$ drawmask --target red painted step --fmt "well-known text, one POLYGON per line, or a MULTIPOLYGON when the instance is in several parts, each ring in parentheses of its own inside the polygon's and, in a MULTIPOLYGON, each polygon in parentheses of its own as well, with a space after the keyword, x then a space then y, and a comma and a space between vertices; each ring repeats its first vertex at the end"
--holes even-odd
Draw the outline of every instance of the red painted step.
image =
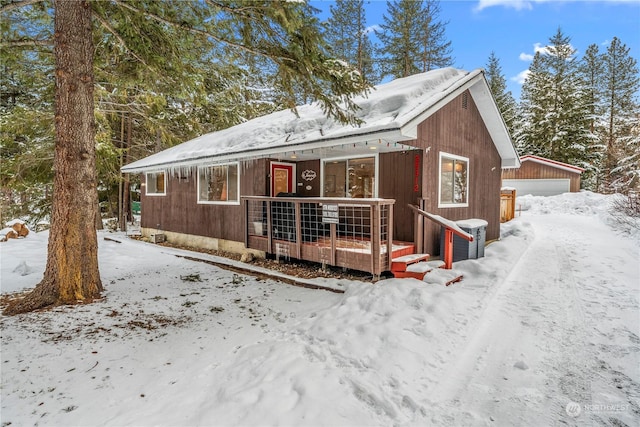
POLYGON ((421 269, 412 271, 408 271, 408 266, 422 261, 426 261, 430 258, 430 254, 409 254, 392 259, 391 267, 391 271, 396 278, 400 278, 413 277, 422 280, 424 276, 429 270, 423 271, 421 269))

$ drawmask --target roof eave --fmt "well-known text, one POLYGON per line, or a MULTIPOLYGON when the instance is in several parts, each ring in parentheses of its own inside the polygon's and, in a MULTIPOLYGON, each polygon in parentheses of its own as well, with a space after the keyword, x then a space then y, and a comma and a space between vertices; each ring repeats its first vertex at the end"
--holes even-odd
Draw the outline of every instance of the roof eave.
POLYGON ((582 174, 586 170, 576 166, 571 165, 561 162, 532 155, 526 155, 521 158, 522 161, 532 161, 536 163, 542 164, 562 170, 574 173, 582 174))
POLYGON ((417 126, 452 100, 467 90, 469 90, 476 104, 489 133, 501 158, 501 168, 520 168, 520 160, 510 136, 508 130, 487 83, 482 69, 476 69, 452 86, 443 91, 439 99, 420 114, 408 121, 401 129, 402 135, 417 137, 417 126))
POLYGON ((209 163, 217 164, 233 161, 246 160, 262 158, 273 158, 285 152, 293 152, 299 150, 317 150, 328 149, 341 145, 362 143, 375 140, 391 140, 399 142, 415 139, 415 137, 403 134, 398 126, 379 130, 348 135, 309 142, 302 142, 285 146, 279 146, 266 149, 255 149, 238 152, 209 156, 204 156, 177 161, 175 160, 136 167, 134 162, 128 166, 121 167, 121 171, 125 173, 138 173, 163 169, 189 167, 209 163))

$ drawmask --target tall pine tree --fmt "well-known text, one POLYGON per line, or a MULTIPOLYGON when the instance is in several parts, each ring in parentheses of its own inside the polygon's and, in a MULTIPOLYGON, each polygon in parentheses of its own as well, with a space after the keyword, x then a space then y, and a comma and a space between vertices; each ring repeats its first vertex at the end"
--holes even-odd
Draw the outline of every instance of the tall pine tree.
POLYGON ((425 0, 422 12, 423 17, 422 22, 420 38, 420 55, 422 68, 422 72, 426 72, 435 69, 451 66, 453 63, 451 41, 447 41, 445 33, 448 22, 439 21, 438 17, 440 13, 440 5, 438 0, 425 0))
POLYGON ((382 31, 377 32, 381 44, 379 51, 383 76, 389 75, 395 78, 406 77, 421 72, 419 57, 421 42, 420 36, 422 25, 422 1, 408 0, 395 0, 391 2, 387 1, 387 11, 383 18, 383 22, 380 26, 382 31))
POLYGON ((364 0, 336 0, 335 5, 330 6, 330 16, 327 23, 326 37, 332 52, 338 58, 347 62, 359 70, 366 80, 376 84, 379 80, 379 73, 376 69, 373 56, 374 50, 366 23, 364 0))
POLYGON ((603 97, 603 62, 597 45, 591 44, 586 50, 578 66, 578 72, 585 86, 585 92, 586 102, 588 106, 589 114, 588 124, 590 133, 594 136, 590 145, 586 148, 585 159, 586 163, 585 170, 581 177, 581 182, 584 188, 592 190, 596 190, 602 181, 602 162, 606 147, 602 142, 600 137, 602 128, 603 108, 602 95, 603 97))
POLYGON ((640 87, 640 79, 636 60, 629 55, 630 49, 615 36, 606 51, 602 56, 603 66, 603 92, 602 96, 604 109, 602 138, 606 148, 606 153, 604 165, 604 190, 625 192, 639 189, 640 169, 640 142, 638 132, 638 122, 640 118, 640 108, 637 98, 637 94, 640 87))
MULTIPOLYGON (((219 54, 231 50, 240 50, 267 60, 277 89, 292 108, 299 93, 318 101, 326 114, 341 121, 355 123, 353 95, 364 91, 369 87, 357 71, 329 56, 318 22, 306 4, 282 1, 256 2, 161 2, 151 1, 102 3, 68 0, 56 0, 53 9, 55 16, 54 47, 55 69, 56 130, 54 160, 54 190, 47 267, 43 278, 33 291, 7 309, 6 313, 17 313, 50 305, 89 301, 98 296, 102 288, 98 270, 95 225, 98 204, 96 170, 96 128, 94 98, 94 29, 99 27, 114 44, 114 58, 126 51, 128 57, 120 65, 130 65, 132 73, 144 71, 160 80, 160 85, 174 85, 180 90, 185 88, 182 83, 193 81, 189 73, 192 64, 180 61, 190 55, 178 41, 194 41, 194 46, 209 44, 212 61, 225 61, 219 54), (101 12, 116 5, 123 18, 110 22, 111 14, 101 12)), ((19 7, 30 7, 38 1, 26 0, 1 6, 0 14, 4 15, 19 7)), ((2 44, 15 48, 25 46, 21 40, 3 40, 2 44)), ((50 13, 51 8, 43 7, 42 13, 50 13)), ((175 99, 168 99, 168 103, 176 104, 175 99)))
POLYGON ((502 70, 499 60, 492 50, 486 65, 485 75, 487 82, 504 120, 512 136, 515 132, 517 108, 517 104, 511 92, 507 90, 507 82, 502 70))
POLYGON ((0 17, 0 40, 20 40, 20 48, 11 48, 0 41, 0 223, 16 218, 31 219, 36 222, 48 216, 50 209, 50 195, 52 190, 54 129, 53 124, 53 62, 51 36, 53 25, 52 17, 44 12, 45 4, 35 4, 28 7, 12 9, 0 17))
POLYGON ((387 4, 387 11, 383 18, 382 31, 377 33, 381 43, 378 50, 380 57, 383 75, 389 75, 395 78, 400 78, 437 68, 451 65, 453 61, 451 54, 451 42, 445 40, 445 28, 446 24, 438 20, 440 10, 438 1, 430 0, 425 1, 419 0, 396 0, 387 4))
POLYGON ((571 45, 570 38, 559 29, 551 39, 545 52, 537 52, 530 67, 528 76, 522 90, 522 128, 518 142, 520 146, 532 154, 537 154, 555 160, 581 166, 587 166, 586 152, 595 136, 589 131, 589 106, 585 86, 577 73, 576 51, 571 45))

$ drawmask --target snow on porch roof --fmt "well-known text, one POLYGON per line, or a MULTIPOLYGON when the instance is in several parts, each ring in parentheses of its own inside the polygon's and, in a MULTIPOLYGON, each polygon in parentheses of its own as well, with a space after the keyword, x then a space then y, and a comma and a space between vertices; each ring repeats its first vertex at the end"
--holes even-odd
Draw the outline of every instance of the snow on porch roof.
POLYGON ((396 80, 376 86, 367 96, 354 97, 354 101, 360 108, 355 114, 363 123, 359 126, 345 125, 325 116, 319 104, 315 103, 297 107, 298 117, 289 109, 266 115, 226 129, 206 134, 122 167, 122 172, 139 172, 159 169, 264 157, 274 157, 285 152, 314 150, 317 158, 347 144, 357 146, 362 150, 364 145, 375 142, 385 151, 392 151, 398 142, 416 139, 417 125, 465 90, 469 89, 478 107, 502 159, 502 167, 519 167, 519 160, 503 121, 496 106, 481 69, 469 72, 452 68, 444 68, 396 80))

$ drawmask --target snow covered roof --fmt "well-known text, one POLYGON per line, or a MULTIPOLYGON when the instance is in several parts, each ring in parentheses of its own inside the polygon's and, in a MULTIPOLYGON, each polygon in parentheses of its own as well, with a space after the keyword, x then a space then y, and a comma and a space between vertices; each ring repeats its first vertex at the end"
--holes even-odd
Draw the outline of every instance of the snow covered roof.
POLYGON ((533 155, 525 155, 520 158, 521 162, 530 161, 546 165, 552 167, 570 172, 581 174, 585 169, 565 163, 533 155))
POLYGON ((359 151, 371 153, 370 147, 375 144, 379 152, 391 151, 408 148, 399 143, 417 138, 417 125, 465 90, 470 91, 501 157, 503 168, 519 167, 519 161, 508 132, 484 77, 483 70, 479 69, 469 72, 452 68, 444 68, 396 80, 376 86, 367 96, 357 96, 354 100, 361 109, 355 115, 363 122, 360 126, 346 125, 325 116, 319 104, 315 103, 297 107, 298 117, 290 110, 275 112, 220 131, 209 133, 122 167, 122 172, 138 172, 208 163, 218 163, 235 160, 278 156, 288 152, 300 160, 303 149, 308 158, 335 157, 335 153, 349 143, 349 154, 359 151))

